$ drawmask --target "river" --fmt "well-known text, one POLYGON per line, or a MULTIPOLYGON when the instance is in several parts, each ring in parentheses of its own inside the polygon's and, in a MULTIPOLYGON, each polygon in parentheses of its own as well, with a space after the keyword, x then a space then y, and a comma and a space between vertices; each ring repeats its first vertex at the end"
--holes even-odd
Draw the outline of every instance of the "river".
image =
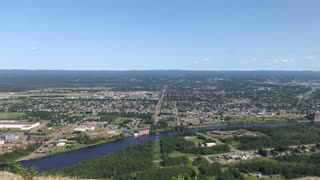
MULTIPOLYGON (((168 131, 164 132, 160 132, 156 134, 151 134, 147 136, 139 137, 140 138, 129 137, 118 140, 111 142, 81 149, 70 152, 63 153, 32 160, 24 161, 21 163, 26 167, 37 167, 39 172, 43 172, 48 170, 57 168, 61 168, 75 164, 81 161, 93 159, 93 158, 109 153, 115 153, 125 148, 130 146, 148 141, 153 141, 157 140, 166 135, 173 135, 179 133, 176 131, 168 131)), ((231 125, 221 125, 215 126, 195 127, 191 129, 195 131, 206 130, 219 130, 227 128, 239 128, 265 126, 273 127, 293 125, 299 124, 300 123, 288 122, 276 122, 272 123, 243 124, 231 125)))

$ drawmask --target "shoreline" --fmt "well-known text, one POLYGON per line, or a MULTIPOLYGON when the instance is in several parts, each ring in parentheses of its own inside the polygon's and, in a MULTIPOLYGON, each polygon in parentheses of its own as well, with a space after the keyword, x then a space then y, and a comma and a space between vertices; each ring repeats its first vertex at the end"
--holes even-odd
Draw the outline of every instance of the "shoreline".
MULTIPOLYGON (((59 154, 68 153, 78 150, 90 147, 99 146, 97 145, 106 144, 112 142, 117 142, 115 141, 121 140, 128 137, 133 137, 127 134, 123 134, 125 135, 120 135, 120 137, 113 138, 107 139, 104 141, 99 142, 94 144, 87 145, 76 147, 75 147, 68 149, 67 148, 62 151, 59 151, 48 154, 42 154, 38 156, 34 157, 27 158, 23 157, 16 161, 19 162, 20 162, 32 160, 43 158, 59 154)), ((207 125, 195 126, 189 126, 188 129, 198 128, 215 127, 221 126, 236 125, 255 124, 259 124, 278 123, 306 123, 310 121, 274 121, 272 122, 262 122, 258 123, 254 122, 232 123, 222 123, 207 125)), ((174 127, 171 127, 171 128, 156 130, 151 131, 150 135, 151 134, 154 134, 158 132, 175 131, 174 127)))
POLYGON ((92 147, 99 145, 108 143, 117 141, 131 136, 127 135, 118 135, 121 137, 112 138, 104 140, 94 144, 79 146, 70 148, 66 148, 61 151, 58 151, 47 154, 39 154, 39 156, 31 157, 27 158, 25 157, 21 158, 15 162, 20 162, 32 160, 48 157, 59 154, 68 153, 82 149, 92 147))

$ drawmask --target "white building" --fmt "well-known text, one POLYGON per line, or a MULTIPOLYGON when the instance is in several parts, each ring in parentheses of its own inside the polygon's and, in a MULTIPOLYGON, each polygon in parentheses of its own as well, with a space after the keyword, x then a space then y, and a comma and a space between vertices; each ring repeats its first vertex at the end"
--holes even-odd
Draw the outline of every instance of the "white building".
POLYGON ((138 137, 140 135, 137 133, 132 134, 135 136, 133 137, 138 137))
POLYGON ((65 146, 66 143, 64 142, 61 142, 57 143, 58 148, 59 147, 61 147, 65 146))
POLYGON ((87 128, 85 127, 78 127, 74 128, 74 131, 77 132, 83 132, 87 131, 87 128))
POLYGON ((77 132, 93 131, 95 130, 95 127, 92 126, 92 127, 81 126, 79 127, 74 128, 74 131, 77 132))
POLYGON ((23 121, 7 120, 2 120, 4 121, 0 121, 0 128, 9 129, 7 128, 15 129, 26 130, 30 130, 41 125, 40 124, 39 122, 31 122, 23 121))
POLYGON ((205 146, 207 147, 211 147, 216 146, 216 143, 206 143, 205 146))

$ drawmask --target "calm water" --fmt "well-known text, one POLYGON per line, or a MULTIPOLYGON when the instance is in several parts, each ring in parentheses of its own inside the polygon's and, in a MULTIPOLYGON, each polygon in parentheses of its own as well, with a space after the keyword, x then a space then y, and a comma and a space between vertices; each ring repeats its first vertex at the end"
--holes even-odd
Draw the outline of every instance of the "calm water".
MULTIPOLYGON (((77 163, 81 161, 92 159, 99 156, 109 153, 114 153, 119 151, 127 147, 144 142, 149 141, 154 141, 166 135, 171 135, 179 133, 175 131, 169 131, 167 132, 161 132, 158 134, 151 134, 148 136, 141 137, 139 138, 129 137, 119 140, 95 146, 89 147, 74 151, 55 155, 50 156, 38 159, 31 160, 22 162, 23 166, 30 167, 35 166, 41 172, 56 168, 60 168, 72 165, 77 163)), ((206 130, 219 130, 227 128, 238 128, 264 126, 275 127, 282 126, 295 125, 299 123, 292 123, 287 122, 283 123, 275 123, 253 124, 226 125, 215 126, 203 127, 191 128, 195 131, 206 130)))

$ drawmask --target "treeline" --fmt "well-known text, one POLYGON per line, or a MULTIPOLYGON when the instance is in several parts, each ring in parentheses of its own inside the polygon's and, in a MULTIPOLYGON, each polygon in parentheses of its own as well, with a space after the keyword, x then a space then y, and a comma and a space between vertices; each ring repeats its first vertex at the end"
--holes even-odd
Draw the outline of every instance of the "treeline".
POLYGON ((58 119, 67 118, 68 116, 61 112, 55 112, 39 111, 36 111, 32 112, 25 112, 27 113, 23 116, 26 118, 38 119, 47 120, 53 120, 58 119))
POLYGON ((264 160, 262 159, 258 160, 254 160, 250 162, 245 162, 241 163, 237 166, 241 172, 245 173, 260 172, 265 175, 269 175, 280 174, 284 176, 289 179, 296 178, 303 176, 320 176, 320 153, 318 153, 310 156, 306 155, 300 156, 296 156, 298 155, 280 157, 275 160, 264 160))
POLYGON ((228 145, 224 144, 218 145, 211 147, 200 147, 196 146, 193 142, 187 140, 182 136, 176 135, 174 136, 169 136, 165 137, 160 140, 161 152, 163 154, 167 153, 166 154, 170 153, 174 151, 177 151, 185 153, 196 154, 208 155, 209 154, 216 154, 228 152, 230 151, 230 147, 228 145))
POLYGON ((138 180, 169 180, 176 176, 181 174, 192 175, 194 172, 194 170, 192 166, 176 166, 172 167, 164 168, 157 169, 159 168, 153 168, 145 171, 139 172, 138 171, 135 177, 130 176, 132 177, 121 178, 117 178, 119 179, 138 180))
POLYGON ((254 131, 260 132, 265 134, 268 136, 255 136, 257 137, 252 136, 232 137, 226 138, 221 140, 226 143, 231 143, 234 141, 238 142, 237 148, 241 150, 248 150, 268 148, 276 147, 285 147, 295 145, 310 144, 314 144, 320 142, 320 128, 316 126, 306 125, 298 125, 294 126, 272 127, 261 127, 249 128, 249 130, 254 131))
POLYGON ((220 163, 209 163, 203 158, 199 156, 192 163, 184 156, 173 158, 167 156, 163 157, 163 161, 162 163, 163 167, 159 168, 153 165, 153 151, 154 141, 132 146, 114 154, 110 154, 96 158, 92 160, 85 161, 78 164, 61 169, 56 169, 48 171, 45 175, 55 175, 75 177, 79 178, 102 179, 129 180, 157 180, 170 179, 174 180, 187 179, 196 179, 203 180, 214 177, 219 180, 244 180, 243 175, 237 170, 233 168, 224 168, 220 163))
POLYGON ((41 146, 41 144, 31 144, 33 145, 29 145, 26 149, 21 148, 17 149, 10 153, 6 153, 2 155, 0 155, 0 164, 6 164, 14 162, 20 158, 28 155, 33 152, 41 146))
POLYGON ((170 157, 166 155, 163 155, 162 158, 161 165, 164 166, 169 166, 182 165, 186 165, 190 162, 189 161, 188 157, 184 156, 174 157, 170 157))
POLYGON ((216 180, 243 180, 245 179, 243 175, 237 170, 233 168, 223 168, 223 166, 221 164, 217 163, 213 163, 211 164, 206 160, 203 158, 199 157, 194 161, 193 165, 198 167, 199 171, 199 174, 198 179, 201 180, 205 180, 210 179, 214 176, 216 180))

